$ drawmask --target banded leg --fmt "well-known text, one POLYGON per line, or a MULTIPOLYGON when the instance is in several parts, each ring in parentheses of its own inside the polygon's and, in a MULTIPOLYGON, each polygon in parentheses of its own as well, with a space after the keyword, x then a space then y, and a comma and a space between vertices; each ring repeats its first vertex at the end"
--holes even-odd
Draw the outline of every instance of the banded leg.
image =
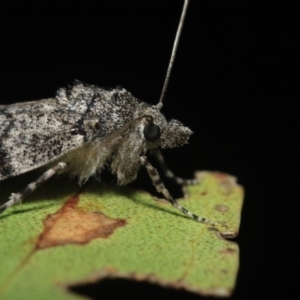
POLYGON ((164 185, 156 169, 150 164, 145 156, 142 156, 141 159, 142 164, 145 166, 148 173, 151 179, 153 184, 158 192, 163 194, 166 199, 176 208, 178 209, 187 216, 199 222, 205 223, 214 226, 218 224, 200 216, 198 216, 194 214, 185 208, 179 205, 179 204, 176 199, 174 199, 164 185))
POLYGON ((176 184, 181 185, 192 185, 198 183, 196 179, 184 179, 175 175, 168 167, 165 162, 164 158, 161 152, 162 151, 156 150, 153 153, 159 163, 162 170, 162 171, 166 177, 172 179, 176 184))
POLYGON ((8 208, 14 205, 14 204, 21 203, 24 198, 38 187, 49 179, 59 171, 65 168, 66 166, 65 162, 60 162, 55 166, 44 173, 38 178, 36 180, 29 184, 22 190, 18 193, 12 193, 8 201, 1 206, 0 207, 0 214, 6 210, 8 208))

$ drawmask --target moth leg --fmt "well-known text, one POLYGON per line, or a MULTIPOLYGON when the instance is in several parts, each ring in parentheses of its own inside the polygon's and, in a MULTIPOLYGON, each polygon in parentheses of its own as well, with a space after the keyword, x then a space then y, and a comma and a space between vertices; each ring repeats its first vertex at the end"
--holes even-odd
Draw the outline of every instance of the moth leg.
POLYGON ((65 162, 60 162, 55 166, 44 173, 34 181, 26 186, 25 188, 18 193, 12 193, 8 201, 1 206, 0 207, 0 214, 6 210, 8 208, 14 205, 14 204, 21 203, 24 198, 38 187, 49 179, 54 175, 60 170, 64 169, 66 166, 65 162))
POLYGON ((162 171, 167 178, 169 178, 179 185, 193 185, 198 183, 199 182, 195 179, 184 179, 175 175, 168 167, 165 162, 164 158, 160 150, 155 150, 155 152, 153 153, 161 167, 162 171))
POLYGON ((148 173, 151 179, 153 184, 158 192, 163 194, 163 195, 174 207, 178 209, 187 216, 197 221, 215 226, 219 223, 213 222, 205 218, 196 215, 180 205, 179 204, 176 199, 174 199, 164 185, 156 169, 150 164, 145 156, 143 156, 140 158, 143 165, 145 166, 148 173))

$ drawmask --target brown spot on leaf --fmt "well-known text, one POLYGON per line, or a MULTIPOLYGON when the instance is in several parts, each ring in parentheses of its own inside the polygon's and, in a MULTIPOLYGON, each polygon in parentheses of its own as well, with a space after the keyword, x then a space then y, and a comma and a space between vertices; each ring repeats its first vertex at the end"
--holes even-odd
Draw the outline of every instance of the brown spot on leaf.
POLYGON ((233 190, 236 185, 236 178, 227 174, 225 174, 220 172, 216 172, 214 173, 215 179, 216 177, 219 183, 219 186, 223 189, 223 193, 226 195, 227 195, 231 194, 233 190))
POLYGON ((217 211, 222 212, 227 212, 228 211, 228 207, 225 205, 216 205, 215 208, 217 211))
POLYGON ((221 254, 234 254, 238 251, 236 249, 230 248, 229 247, 219 252, 223 253, 221 254))
POLYGON ((117 228, 126 224, 125 220, 110 218, 99 212, 86 212, 77 207, 79 196, 77 195, 67 201, 63 206, 63 207, 53 214, 48 215, 44 222, 44 230, 39 237, 36 247, 36 249, 41 249, 60 245, 73 244, 85 244, 96 238, 108 238, 117 228))

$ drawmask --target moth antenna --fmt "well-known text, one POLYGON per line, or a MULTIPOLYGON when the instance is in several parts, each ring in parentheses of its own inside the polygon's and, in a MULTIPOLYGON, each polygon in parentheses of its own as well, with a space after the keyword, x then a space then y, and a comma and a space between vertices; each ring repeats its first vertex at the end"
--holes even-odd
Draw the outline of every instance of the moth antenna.
POLYGON ((184 3, 180 19, 175 38, 169 63, 164 83, 158 105, 156 106, 160 109, 161 109, 163 105, 163 101, 168 85, 170 77, 176 54, 177 49, 178 47, 179 41, 183 26, 189 1, 190 0, 184 0, 184 3))

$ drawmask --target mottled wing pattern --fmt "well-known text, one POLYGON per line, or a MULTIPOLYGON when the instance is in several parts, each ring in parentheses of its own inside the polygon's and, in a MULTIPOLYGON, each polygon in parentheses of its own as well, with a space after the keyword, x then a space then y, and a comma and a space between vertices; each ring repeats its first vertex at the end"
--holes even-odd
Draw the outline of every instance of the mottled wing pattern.
POLYGON ((132 113, 133 109, 138 103, 136 99, 128 92, 121 88, 110 90, 104 90, 95 86, 88 86, 81 83, 77 83, 68 89, 62 89, 58 90, 56 98, 53 98, 4 106, 0 106, 0 180, 32 170, 47 164, 73 149, 76 149, 93 140, 95 137, 102 138, 106 137, 132 119, 132 113))
POLYGON ((0 107, 0 180, 26 172, 44 165, 50 162, 64 153, 74 148, 81 146, 84 142, 84 136, 74 129, 74 124, 80 119, 80 115, 77 115, 58 112, 57 102, 56 99, 45 99, 45 100, 0 107))

